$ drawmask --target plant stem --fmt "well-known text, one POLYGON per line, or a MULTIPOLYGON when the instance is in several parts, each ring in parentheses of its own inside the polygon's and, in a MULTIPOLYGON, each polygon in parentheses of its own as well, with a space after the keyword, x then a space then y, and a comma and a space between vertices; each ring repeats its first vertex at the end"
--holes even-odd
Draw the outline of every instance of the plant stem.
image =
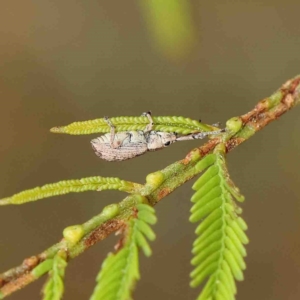
POLYGON ((225 139, 226 152, 231 151, 267 125, 295 106, 300 103, 300 76, 298 76, 288 81, 276 92, 271 96, 260 101, 252 110, 237 118, 242 121, 242 126, 237 132, 220 135, 211 139, 204 145, 189 152, 185 158, 172 164, 164 169, 153 174, 158 173, 161 179, 158 183, 148 182, 137 191, 139 195, 130 195, 118 204, 120 209, 119 214, 113 218, 105 215, 103 212, 88 221, 82 225, 85 233, 84 237, 77 243, 73 244, 63 239, 43 252, 35 256, 25 259, 21 265, 7 271, 0 275, 0 300, 37 279, 31 272, 34 268, 46 259, 53 258, 58 251, 62 250, 66 251, 68 260, 74 258, 85 251, 94 244, 104 239, 113 232, 117 231, 124 226, 124 222, 130 217, 133 212, 136 205, 147 198, 149 204, 153 206, 162 199, 169 195, 171 192, 201 172, 202 171, 194 167, 204 156, 208 154, 219 144, 224 142, 224 136, 228 138, 225 139))

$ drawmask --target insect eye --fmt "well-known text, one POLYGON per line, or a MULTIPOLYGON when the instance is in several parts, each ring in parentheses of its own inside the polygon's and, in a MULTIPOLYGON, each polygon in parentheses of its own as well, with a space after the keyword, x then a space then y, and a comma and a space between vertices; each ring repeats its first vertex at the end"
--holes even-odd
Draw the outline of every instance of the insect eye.
POLYGON ((171 142, 169 141, 165 143, 164 146, 169 146, 171 142))

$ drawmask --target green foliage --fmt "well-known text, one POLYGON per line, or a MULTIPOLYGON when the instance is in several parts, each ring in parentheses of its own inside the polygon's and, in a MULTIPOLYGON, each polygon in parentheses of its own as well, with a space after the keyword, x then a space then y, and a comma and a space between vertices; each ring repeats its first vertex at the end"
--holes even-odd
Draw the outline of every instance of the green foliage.
POLYGON ((7 198, 0 199, 0 205, 15 204, 21 204, 37 200, 54 196, 67 194, 73 192, 80 193, 78 192, 91 191, 116 190, 129 192, 133 192, 141 185, 130 182, 122 180, 118 178, 113 178, 96 176, 94 177, 89 177, 81 179, 73 180, 67 180, 45 185, 41 187, 37 187, 32 189, 26 190, 7 198))
POLYGON ((192 188, 196 191, 191 200, 194 204, 191 210, 190 222, 195 222, 202 221, 196 230, 197 238, 194 243, 192 252, 194 256, 191 262, 195 268, 191 274, 191 286, 196 287, 207 280, 204 288, 198 299, 201 300, 212 300, 219 299, 226 300, 234 299, 236 292, 236 287, 234 279, 239 281, 243 279, 243 271, 246 267, 244 259, 246 252, 244 245, 248 243, 248 239, 244 232, 247 228, 247 226, 241 217, 237 216, 241 211, 234 202, 234 198, 240 202, 244 201, 244 197, 240 193, 238 189, 230 179, 226 166, 224 148, 221 143, 213 153, 205 157, 196 167, 202 170, 207 168, 203 175, 196 181, 192 188))
POLYGON ((62 299, 62 297, 64 290, 64 284, 63 280, 65 272, 65 269, 67 265, 65 252, 59 251, 54 257, 53 259, 47 259, 41 263, 30 272, 36 278, 40 277, 46 273, 49 273, 49 277, 42 290, 44 300, 58 300, 62 299))
MULTIPOLYGON (((155 130, 169 132, 176 132, 180 134, 187 134, 196 132, 207 131, 215 130, 216 128, 212 126, 201 123, 198 121, 188 118, 172 116, 167 117, 153 117, 154 125, 153 129, 155 130)), ((110 128, 107 124, 104 118, 79 122, 75 122, 65 126, 51 128, 51 132, 56 133, 62 133, 74 135, 83 135, 97 133, 105 133, 110 132, 110 128)), ((141 130, 144 130, 149 121, 144 115, 139 117, 114 117, 110 119, 116 128, 116 131, 141 130)))
POLYGON ((35 278, 39 278, 40 277, 51 270, 53 265, 53 259, 47 259, 41 263, 31 271, 31 273, 35 278))
POLYGON ((43 300, 58 300, 62 299, 63 294, 64 290, 64 283, 63 281, 65 273, 65 268, 67 267, 66 256, 64 252, 58 252, 53 259, 52 269, 49 273, 49 277, 43 288, 42 292, 43 294, 43 300))
POLYGON ((152 44, 155 49, 163 53, 167 59, 178 61, 187 58, 197 39, 195 33, 195 29, 192 23, 192 10, 188 1, 182 0, 154 0, 150 1, 139 1, 142 8, 142 12, 144 13, 148 30, 152 38, 152 44))
POLYGON ((131 291, 133 288, 135 283, 140 277, 139 269, 138 252, 139 247, 148 258, 151 254, 151 249, 146 239, 152 241, 155 239, 155 235, 149 224, 155 224, 157 220, 156 218, 154 209, 146 204, 137 204, 137 215, 129 219, 124 230, 124 237, 120 244, 121 248, 118 252, 114 254, 110 253, 103 263, 101 270, 97 278, 97 284, 90 300, 126 300, 131 299, 131 291))

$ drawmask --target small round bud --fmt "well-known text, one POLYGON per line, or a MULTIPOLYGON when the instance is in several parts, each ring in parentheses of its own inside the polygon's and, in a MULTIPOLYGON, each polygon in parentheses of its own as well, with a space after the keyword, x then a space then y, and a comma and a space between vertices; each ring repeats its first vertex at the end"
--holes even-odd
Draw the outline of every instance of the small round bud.
POLYGON ((146 179, 146 183, 152 186, 157 187, 162 184, 165 178, 164 179, 164 174, 160 171, 156 171, 158 172, 151 173, 147 175, 146 179))
POLYGON ((84 235, 84 231, 82 225, 74 225, 72 226, 66 227, 63 231, 63 235, 66 240, 71 243, 74 244, 78 243, 84 235))
POLYGON ((119 214, 120 210, 119 205, 117 204, 111 204, 103 208, 102 214, 108 219, 110 219, 114 217, 119 214))
POLYGON ((201 156, 200 152, 198 148, 194 149, 191 151, 190 152, 187 156, 187 158, 189 158, 191 162, 194 162, 198 161, 201 157, 201 156))
POLYGON ((214 150, 216 151, 214 152, 222 152, 224 154, 226 152, 226 148, 224 143, 221 143, 217 145, 214 150))
POLYGON ((134 200, 136 204, 149 204, 149 203, 148 199, 144 196, 137 194, 131 196, 134 197, 134 200))
POLYGON ((230 119, 226 122, 226 129, 227 129, 232 132, 238 132, 242 127, 243 123, 240 117, 234 117, 230 119))

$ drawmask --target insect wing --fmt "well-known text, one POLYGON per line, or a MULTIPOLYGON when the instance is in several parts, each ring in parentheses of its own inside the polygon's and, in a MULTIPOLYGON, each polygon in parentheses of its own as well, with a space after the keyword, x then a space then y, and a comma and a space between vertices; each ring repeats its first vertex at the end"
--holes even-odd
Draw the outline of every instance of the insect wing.
POLYGON ((105 160, 110 161, 121 161, 136 157, 140 155, 145 153, 148 149, 147 148, 147 144, 144 135, 142 131, 132 131, 130 132, 120 132, 115 135, 114 143, 119 146, 115 148, 111 148, 110 134, 106 134, 91 141, 92 146, 97 156, 105 160))

